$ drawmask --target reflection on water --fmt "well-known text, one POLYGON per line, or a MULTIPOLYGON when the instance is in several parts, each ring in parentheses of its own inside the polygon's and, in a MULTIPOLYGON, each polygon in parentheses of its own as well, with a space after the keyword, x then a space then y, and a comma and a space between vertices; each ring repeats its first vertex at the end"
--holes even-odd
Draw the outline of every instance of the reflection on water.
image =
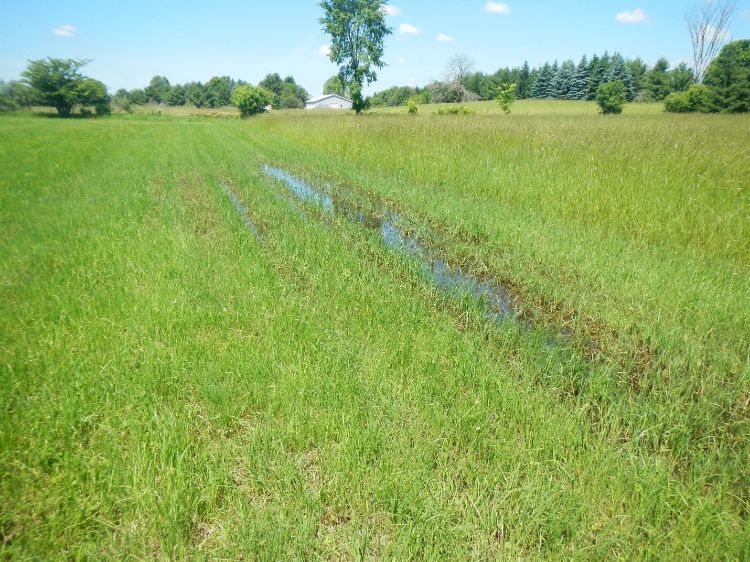
POLYGON ((291 188, 294 194, 301 200, 315 204, 323 208, 323 210, 329 213, 333 211, 333 201, 331 197, 321 192, 310 187, 303 181, 289 174, 283 170, 271 166, 265 165, 263 168, 266 174, 284 183, 291 188))
POLYGON ((222 182, 222 187, 240 216, 246 229, 260 241, 264 239, 263 235, 257 226, 253 223, 249 217, 248 210, 236 194, 227 184, 222 182))
POLYGON ((426 277, 430 279, 439 290, 457 296, 468 294, 482 301, 486 308, 487 316, 492 320, 498 322, 508 319, 515 319, 518 312, 514 306, 512 294, 509 289, 501 284, 481 279, 471 273, 471 268, 452 268, 439 252, 426 246, 416 236, 408 234, 402 226, 404 220, 397 214, 385 208, 380 215, 375 215, 340 198, 336 199, 308 185, 302 180, 276 167, 266 165, 262 168, 266 174, 286 185, 299 200, 317 205, 325 212, 342 216, 365 227, 379 232, 385 246, 404 253, 419 262, 426 277))

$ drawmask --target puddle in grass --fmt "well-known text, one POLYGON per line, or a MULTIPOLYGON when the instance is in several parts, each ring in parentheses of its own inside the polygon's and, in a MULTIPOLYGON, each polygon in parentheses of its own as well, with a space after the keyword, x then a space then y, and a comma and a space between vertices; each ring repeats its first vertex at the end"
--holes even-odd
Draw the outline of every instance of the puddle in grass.
MULTIPOLYGON (((426 244, 426 238, 431 241, 440 239, 436 232, 421 229, 426 234, 422 237, 410 233, 415 229, 397 213, 385 208, 377 214, 354 203, 352 198, 338 189, 329 194, 313 187, 282 169, 264 164, 263 172, 288 187, 299 201, 316 205, 326 213, 343 217, 379 234, 384 245, 414 259, 421 267, 423 274, 442 292, 458 298, 468 294, 481 302, 484 307, 487 318, 494 323, 509 322, 525 328, 532 328, 537 323, 527 314, 522 314, 520 302, 512 290, 495 279, 475 273, 476 268, 471 266, 451 266, 434 243, 426 244)), ((566 326, 550 326, 545 322, 546 329, 551 331, 545 341, 545 345, 548 349, 571 344, 574 338, 572 330, 566 326)), ((588 340, 586 356, 593 357, 599 352, 597 340, 588 340)), ((295 206, 301 216, 305 216, 303 210, 295 206)))
POLYGON ((518 322, 519 311, 512 293, 508 288, 496 282, 481 278, 471 272, 471 268, 452 267, 440 253, 422 242, 417 236, 407 233, 405 220, 396 213, 384 208, 380 214, 374 214, 341 198, 332 196, 311 187, 302 180, 279 168, 266 165, 262 168, 266 174, 286 185, 299 200, 319 206, 325 213, 338 215, 379 233, 384 245, 411 257, 419 263, 425 276, 441 291, 455 296, 470 295, 478 299, 484 304, 487 317, 496 322, 511 320, 518 322))
POLYGON ((296 197, 303 201, 315 204, 323 208, 327 212, 333 212, 333 199, 329 196, 308 186, 305 182, 300 179, 295 177, 280 169, 266 165, 263 171, 268 175, 286 184, 293 192, 296 197))
POLYGON ((227 184, 222 182, 221 184, 226 194, 230 200, 238 214, 239 214, 245 227, 254 237, 260 241, 263 241, 264 237, 261 231, 251 220, 249 216, 247 207, 242 202, 234 191, 227 184))
POLYGON ((417 259, 421 265, 424 273, 439 290, 458 296, 468 294, 482 301, 486 308, 486 314, 489 319, 498 322, 509 319, 517 320, 519 313, 518 309, 514 306, 512 293, 503 285, 483 280, 460 267, 452 268, 444 258, 439 256, 437 252, 428 250, 415 236, 408 235, 398 226, 399 216, 391 214, 382 220, 380 230, 383 242, 387 247, 396 249, 417 259))

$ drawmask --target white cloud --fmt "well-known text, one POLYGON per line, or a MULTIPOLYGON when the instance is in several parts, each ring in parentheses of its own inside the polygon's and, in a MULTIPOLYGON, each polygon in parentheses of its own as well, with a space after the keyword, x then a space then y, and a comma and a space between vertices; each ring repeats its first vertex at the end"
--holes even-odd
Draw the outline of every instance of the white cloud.
POLYGON ((399 65, 403 65, 406 64, 407 60, 405 58, 401 57, 402 58, 398 58, 395 62, 399 65))
POLYGON ((392 5, 387 5, 387 4, 382 6, 382 10, 385 15, 390 16, 395 16, 399 15, 403 12, 402 11, 399 7, 392 5))
POLYGON ((65 24, 52 30, 53 34, 60 37, 74 37, 76 30, 75 26, 69 24, 65 24))
POLYGON ((741 14, 741 18, 746 21, 750 22, 750 10, 744 10, 741 14))
POLYGON ((453 37, 443 33, 439 33, 436 37, 437 40, 441 42, 449 43, 454 41, 453 37))
POLYGON ((646 12, 640 8, 635 9, 630 11, 619 12, 616 16, 616 20, 620 23, 627 24, 638 24, 647 22, 648 20, 646 12))
POLYGON ((398 32, 404 35, 414 35, 419 34, 420 30, 413 25, 407 23, 403 23, 399 25, 398 32))
POLYGON ((322 45, 316 50, 317 54, 324 56, 329 56, 331 51, 331 49, 330 45, 322 45))
POLYGON ((487 1, 484 6, 483 10, 490 13, 501 14, 506 15, 511 13, 510 7, 506 3, 502 3, 491 1, 487 1))

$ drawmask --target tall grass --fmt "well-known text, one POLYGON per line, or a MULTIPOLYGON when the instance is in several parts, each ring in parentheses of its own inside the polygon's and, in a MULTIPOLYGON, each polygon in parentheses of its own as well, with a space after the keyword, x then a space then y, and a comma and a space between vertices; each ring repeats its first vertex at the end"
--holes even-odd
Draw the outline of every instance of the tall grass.
POLYGON ((0 388, 5 404, 0 422, 0 553, 6 558, 480 558, 746 558, 748 554, 748 311, 747 122, 737 119, 626 114, 616 121, 593 115, 364 116, 284 113, 250 121, 125 118, 91 121, 0 119, 0 215, 6 234, 0 241, 0 388), (404 259, 352 224, 295 213, 260 169, 271 161, 322 185, 345 187, 373 201, 386 200, 410 216, 443 229, 454 259, 471 258, 520 288, 530 305, 602 339, 601 355, 587 363, 575 349, 548 348, 543 331, 487 326, 478 307, 446 300, 404 259), (230 184, 264 239, 249 234, 222 184, 230 184))

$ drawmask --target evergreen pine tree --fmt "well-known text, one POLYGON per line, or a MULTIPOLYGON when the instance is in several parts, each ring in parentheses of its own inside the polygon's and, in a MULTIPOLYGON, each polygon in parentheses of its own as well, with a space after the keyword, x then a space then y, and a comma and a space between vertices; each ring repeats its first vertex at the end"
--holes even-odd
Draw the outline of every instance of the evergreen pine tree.
POLYGON ((546 89, 545 91, 544 98, 549 99, 555 99, 554 81, 559 71, 559 66, 556 60, 550 69, 550 74, 546 89))
POLYGON ((605 83, 620 80, 625 84, 626 90, 626 97, 627 101, 633 101, 635 94, 633 84, 633 78, 631 73, 625 64, 623 57, 619 53, 615 53, 611 58, 608 71, 605 75, 604 80, 605 83))
POLYGON ((572 60, 566 60, 561 65, 553 80, 552 88, 553 90, 553 97, 556 99, 572 99, 571 94, 576 73, 576 67, 572 60))
POLYGON ((672 90, 670 83, 669 64, 666 58, 661 57, 655 64, 645 75, 643 81, 643 85, 647 98, 652 101, 662 101, 672 90))
POLYGON ((525 61, 523 66, 520 70, 518 77, 518 99, 525 99, 529 97, 530 93, 530 68, 528 62, 529 61, 525 61))
POLYGON ((636 97, 640 96, 642 99, 643 95, 642 93, 643 87, 643 79, 648 69, 647 65, 643 61, 640 57, 635 58, 637 59, 629 60, 625 63, 626 68, 630 71, 632 78, 634 92, 636 97))
POLYGON ((587 100, 595 100, 597 89, 602 82, 606 71, 605 62, 599 56, 595 54, 588 66, 588 85, 586 97, 587 100))
POLYGON ((539 69, 535 68, 530 71, 526 91, 527 89, 527 99, 532 98, 532 94, 534 90, 537 80, 539 73, 539 69))
POLYGON ((542 99, 546 97, 553 77, 552 68, 549 63, 545 63, 543 67, 539 71, 532 92, 532 98, 537 99, 542 99))
POLYGON ((588 73, 589 69, 588 61, 586 55, 583 55, 576 69, 576 72, 571 91, 571 95, 570 99, 581 100, 587 99, 589 75, 588 73))

